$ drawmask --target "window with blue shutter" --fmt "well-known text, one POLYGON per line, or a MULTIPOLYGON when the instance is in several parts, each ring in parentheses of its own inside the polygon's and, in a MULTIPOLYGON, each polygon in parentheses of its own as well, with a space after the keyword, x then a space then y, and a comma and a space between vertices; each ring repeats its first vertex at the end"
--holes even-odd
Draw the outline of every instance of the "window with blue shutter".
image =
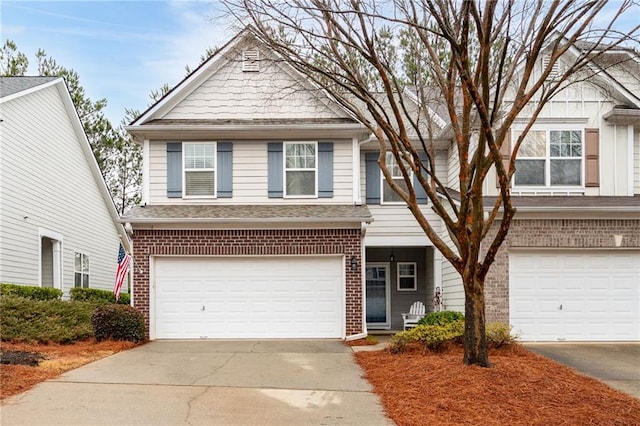
POLYGON ((168 142, 167 147, 167 198, 180 198, 184 195, 191 197, 209 197, 228 198, 232 197, 232 189, 233 185, 232 178, 232 160, 233 146, 232 142, 190 142, 186 143, 178 142, 168 142), (186 188, 186 194, 183 194, 183 180, 186 188))
POLYGON ((376 151, 377 152, 365 152, 365 159, 366 183, 366 204, 380 204, 380 180, 381 172, 377 161, 380 153, 376 151))

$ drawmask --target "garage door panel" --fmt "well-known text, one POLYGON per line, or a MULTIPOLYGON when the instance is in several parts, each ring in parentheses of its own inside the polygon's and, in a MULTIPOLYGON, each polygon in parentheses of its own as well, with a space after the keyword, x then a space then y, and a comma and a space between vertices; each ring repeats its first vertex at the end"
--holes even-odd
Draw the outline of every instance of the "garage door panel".
POLYGON ((283 337, 294 338, 317 337, 343 337, 343 301, 344 295, 343 258, 337 257, 268 257, 222 258, 157 258, 155 270, 156 275, 155 302, 155 338, 238 338, 283 337), (194 307, 199 310, 190 313, 194 307))
POLYGON ((570 251, 528 252, 514 252, 510 254, 509 262, 510 321, 516 330, 522 330, 523 340, 554 341, 558 340, 591 341, 640 340, 640 252, 584 251, 570 251))

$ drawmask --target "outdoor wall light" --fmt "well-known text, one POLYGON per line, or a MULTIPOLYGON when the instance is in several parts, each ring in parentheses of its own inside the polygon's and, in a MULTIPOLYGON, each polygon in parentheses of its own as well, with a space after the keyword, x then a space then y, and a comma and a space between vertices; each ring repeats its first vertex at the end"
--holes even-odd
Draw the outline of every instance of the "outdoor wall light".
POLYGON ((356 255, 352 256, 350 261, 351 269, 351 270, 355 272, 357 270, 358 266, 358 261, 356 255))

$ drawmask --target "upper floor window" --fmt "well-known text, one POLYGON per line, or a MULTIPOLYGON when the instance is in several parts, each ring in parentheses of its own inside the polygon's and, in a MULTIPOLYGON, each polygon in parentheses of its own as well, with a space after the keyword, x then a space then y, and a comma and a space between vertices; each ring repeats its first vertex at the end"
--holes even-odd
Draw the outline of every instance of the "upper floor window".
MULTIPOLYGON (((401 169, 392 152, 386 152, 386 156, 385 159, 387 167, 395 183, 408 193, 408 187, 403 177, 401 169)), ((394 191, 386 180, 383 174, 381 172, 382 203, 403 203, 404 201, 399 194, 394 191)))
POLYGON ((417 277, 416 268, 417 264, 414 262, 397 262, 397 291, 417 291, 417 277))
POLYGON ((292 197, 317 197, 317 142, 296 142, 294 143, 284 143, 285 167, 285 196, 292 197))
POLYGON ((76 287, 89 288, 89 256, 85 254, 76 252, 74 254, 74 286, 76 287))
POLYGON ((184 154, 184 166, 183 170, 184 176, 184 188, 183 192, 186 197, 216 197, 216 142, 190 142, 183 144, 184 154))
MULTIPOLYGON (((514 186, 551 187, 583 186, 583 132, 579 130, 531 130, 525 137, 520 147, 516 161, 516 171, 514 177, 514 186)), ((520 133, 516 132, 513 138, 517 140, 520 133)))

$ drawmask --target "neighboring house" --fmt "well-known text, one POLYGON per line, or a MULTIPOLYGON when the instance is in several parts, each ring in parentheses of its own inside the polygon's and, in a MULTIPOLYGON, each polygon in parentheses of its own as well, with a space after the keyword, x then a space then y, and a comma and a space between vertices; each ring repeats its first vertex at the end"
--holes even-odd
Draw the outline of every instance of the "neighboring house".
POLYGON ((129 247, 127 238, 100 172, 63 78, 57 77, 0 77, 0 282, 56 288, 63 290, 65 298, 69 296, 69 290, 74 287, 113 289, 120 238, 122 235, 124 247, 129 247))
MULTIPOLYGON (((377 161, 380 149, 368 130, 322 92, 303 79, 253 38, 250 31, 243 31, 126 128, 144 148, 143 203, 122 217, 121 222, 130 224, 134 248, 134 305, 144 312, 151 338, 356 338, 374 329, 401 330, 403 313, 418 299, 431 308, 433 295, 442 289, 446 309, 465 310, 460 279, 429 241, 409 211, 383 180, 377 161)), ((573 225, 588 237, 568 237, 573 243, 617 250, 595 254, 638 265, 640 212, 638 174, 638 132, 636 119, 619 144, 617 167, 631 167, 634 172, 618 171, 617 179, 636 179, 626 183, 627 192, 619 194, 609 190, 610 166, 602 162, 600 191, 584 185, 584 180, 550 200, 567 203, 579 197, 565 195, 577 188, 586 193, 579 198, 587 205, 606 206, 581 213, 564 209, 525 216, 526 208, 515 217, 514 236, 521 235, 529 220, 541 220, 541 227, 565 226, 563 219, 587 215, 573 225), (621 246, 635 250, 616 249, 612 235, 623 235, 621 246), (595 231, 608 236, 589 243, 595 231), (608 208, 614 202, 626 208, 608 208)), ((515 321, 509 310, 508 255, 517 244, 510 238, 502 251, 487 287, 489 320, 515 321)), ((443 137, 436 141, 436 173, 455 190, 456 160, 451 139, 443 137)), ((624 300, 630 299, 633 312, 624 317, 629 331, 624 340, 640 340, 637 329, 638 287, 624 292, 624 300)), ((585 128, 599 127, 608 134, 608 121, 583 119, 564 123, 579 133, 581 147, 585 128)), ((445 232, 423 193, 417 192, 430 221, 445 232)), ((635 267, 619 268, 621 279, 638 280, 640 274, 635 267)), ((446 136, 446 120, 431 110, 442 132, 446 136)), ((555 253, 572 262, 578 251, 555 253)), ((544 258, 544 252, 523 252, 523 257, 544 258)), ((610 111, 602 100, 597 114, 604 115, 610 111)), ((608 146, 598 158, 612 161, 608 146)), ((540 193, 548 199, 550 188, 535 188, 540 193)), ((592 158, 582 155, 580 170, 592 158)), ((517 206, 530 198, 518 197, 517 206)), ((553 240, 550 245, 569 248, 553 240)))

